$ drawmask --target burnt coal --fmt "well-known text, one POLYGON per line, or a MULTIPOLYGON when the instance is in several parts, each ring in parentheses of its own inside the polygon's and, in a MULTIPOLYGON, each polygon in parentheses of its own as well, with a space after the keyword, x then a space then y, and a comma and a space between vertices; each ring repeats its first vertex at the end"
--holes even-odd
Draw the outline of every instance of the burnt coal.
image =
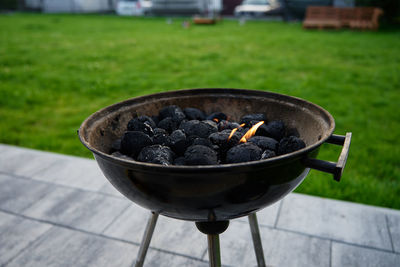
POLYGON ((208 138, 208 136, 212 133, 217 132, 217 129, 211 125, 207 123, 201 121, 195 120, 191 120, 189 121, 184 121, 180 124, 179 128, 185 132, 187 136, 197 136, 203 138, 208 138))
POLYGON ((206 115, 200 110, 196 108, 192 108, 188 107, 190 108, 185 108, 183 111, 186 116, 187 119, 190 120, 204 120, 206 119, 206 115))
POLYGON ((262 159, 266 159, 271 158, 276 156, 276 153, 274 151, 268 150, 266 150, 262 153, 261 158, 262 159))
POLYGON ((305 145, 304 141, 299 138, 295 136, 284 137, 279 143, 278 148, 278 155, 281 155, 293 152, 301 149, 305 147, 305 145))
POLYGON ((179 107, 172 105, 161 109, 158 116, 139 116, 130 120, 127 125, 127 130, 120 139, 116 139, 111 146, 110 152, 113 156, 125 159, 129 159, 165 165, 208 165, 245 162, 271 158, 280 155, 292 152, 306 146, 300 138, 296 128, 287 128, 282 121, 277 120, 266 123, 266 116, 260 113, 256 114, 249 114, 242 117, 239 123, 226 120, 228 116, 221 112, 216 112, 206 116, 204 112, 196 108, 188 107, 183 110, 179 107), (258 129, 255 136, 246 137, 245 143, 241 143, 241 139, 249 130, 253 126, 261 121, 265 121, 258 129))
POLYGON ((141 116, 133 119, 128 122, 127 129, 129 131, 139 131, 144 133, 150 136, 153 136, 154 134, 152 124, 155 128, 155 124, 154 121, 150 118, 146 116, 146 117, 152 121, 146 120, 146 118, 142 118, 145 116, 141 116), (144 122, 140 120, 140 118, 144 119, 144 122))
POLYGON ((258 129, 256 133, 256 135, 258 135, 270 137, 278 141, 280 141, 285 135, 285 126, 283 122, 279 120, 275 121, 272 121, 265 125, 266 124, 261 125, 258 129))
POLYGON ((154 130, 153 143, 156 144, 168 146, 170 145, 170 138, 168 133, 165 129, 159 128, 155 128, 154 130))
POLYGON ((140 116, 139 115, 136 119, 141 122, 146 123, 152 127, 153 129, 156 128, 156 122, 152 119, 154 118, 144 115, 140 116))
POLYGON ((174 121, 172 117, 167 117, 163 119, 158 123, 158 128, 161 128, 165 130, 169 133, 171 133, 178 128, 178 123, 175 121, 174 121))
MULTIPOLYGON (((165 107, 159 111, 159 119, 162 120, 169 117, 174 121, 177 123, 180 123, 186 117, 184 113, 180 107, 173 105, 165 107)), ((158 126, 160 127, 159 124, 158 126)))
POLYGON ((226 162, 229 163, 238 163, 251 161, 260 160, 261 158, 262 153, 262 149, 252 143, 248 142, 235 146, 228 150, 226 157, 226 162))
POLYGON ((247 126, 252 121, 256 121, 256 123, 260 121, 262 121, 266 122, 267 119, 265 115, 260 113, 258 114, 250 114, 246 115, 241 118, 240 123, 241 124, 245 123, 247 126))
POLYGON ((209 139, 196 137, 193 141, 192 144, 193 145, 201 145, 206 146, 212 148, 213 148, 213 144, 212 143, 209 139))
POLYGON ((229 140, 228 139, 232 131, 230 130, 223 130, 222 132, 218 132, 214 133, 209 136, 210 141, 215 145, 217 145, 224 150, 225 149, 227 149, 239 143, 240 140, 242 136, 242 134, 235 132, 229 140))
POLYGON ((248 141, 256 145, 262 149, 265 150, 270 150, 275 151, 277 150, 278 142, 274 139, 269 137, 261 136, 252 136, 248 141))
POLYGON ((186 150, 187 147, 189 146, 188 141, 185 134, 182 130, 176 130, 172 132, 170 136, 170 146, 173 151, 177 154, 179 155, 183 155, 186 150))
POLYGON ((152 163, 164 165, 170 165, 173 163, 175 155, 174 154, 170 148, 166 146, 156 145, 151 145, 153 146, 148 146, 143 148, 140 152, 137 159, 138 161, 152 163))
POLYGON ((241 126, 237 123, 235 122, 230 122, 226 120, 223 120, 218 123, 218 131, 229 130, 234 130, 232 129, 237 128, 241 126))
POLYGON ((201 122, 206 123, 209 125, 213 128, 214 128, 215 131, 218 131, 218 125, 215 121, 209 120, 205 120, 201 122))
POLYGON ((135 159, 137 155, 138 155, 142 148, 153 144, 153 141, 151 137, 144 133, 139 131, 126 131, 121 141, 121 153, 122 153, 135 159))
POLYGON ((211 114, 205 119, 210 120, 218 122, 222 120, 227 120, 227 118, 226 114, 225 114, 221 112, 216 112, 211 114))
POLYGON ((213 165, 218 164, 218 159, 217 152, 216 152, 212 149, 206 146, 198 145, 194 145, 189 147, 186 151, 184 155, 184 161, 185 165, 213 165))

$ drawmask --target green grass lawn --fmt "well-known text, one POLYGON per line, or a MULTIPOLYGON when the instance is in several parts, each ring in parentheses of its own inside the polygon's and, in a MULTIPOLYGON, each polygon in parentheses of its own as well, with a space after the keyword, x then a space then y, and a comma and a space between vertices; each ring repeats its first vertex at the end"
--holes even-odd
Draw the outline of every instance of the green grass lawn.
MULTIPOLYGON (((400 209, 400 30, 373 32, 331 31, 303 31, 300 24, 255 21, 239 26, 237 21, 225 21, 215 26, 191 26, 188 30, 181 27, 182 20, 174 20, 171 25, 161 18, 126 18, 111 16, 79 15, 0 15, 0 143, 4 143, 86 157, 92 156, 79 142, 76 131, 83 120, 98 109, 125 99, 145 94, 185 88, 222 87, 266 90, 303 98, 322 106, 334 116, 336 123, 335 133, 343 134, 347 131, 353 132, 352 144, 346 168, 341 183, 335 183, 330 175, 312 170, 310 175, 296 191, 316 195, 400 209)), ((325 144, 318 158, 336 161, 340 152, 340 147, 325 144)))

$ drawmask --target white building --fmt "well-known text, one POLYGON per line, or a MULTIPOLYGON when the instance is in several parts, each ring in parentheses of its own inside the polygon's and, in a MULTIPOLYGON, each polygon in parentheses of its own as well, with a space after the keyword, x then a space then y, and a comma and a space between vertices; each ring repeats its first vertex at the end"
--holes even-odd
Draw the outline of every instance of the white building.
POLYGON ((28 8, 39 9, 46 13, 92 13, 103 12, 114 11, 116 3, 116 0, 25 0, 25 6, 28 8))

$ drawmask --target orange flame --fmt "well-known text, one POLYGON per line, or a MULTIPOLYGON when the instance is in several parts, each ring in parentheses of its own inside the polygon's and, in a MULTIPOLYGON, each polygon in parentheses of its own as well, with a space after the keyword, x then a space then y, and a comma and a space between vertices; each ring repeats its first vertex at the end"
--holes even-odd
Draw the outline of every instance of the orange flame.
POLYGON ((238 129, 239 128, 245 126, 245 123, 241 124, 238 128, 234 128, 231 132, 227 140, 228 142, 234 134, 238 129))
POLYGON ((216 118, 213 118, 212 120, 218 123, 220 121, 216 118))
POLYGON ((265 121, 260 121, 248 130, 245 135, 241 138, 239 142, 242 143, 244 143, 253 136, 254 136, 257 130, 264 122, 265 121))

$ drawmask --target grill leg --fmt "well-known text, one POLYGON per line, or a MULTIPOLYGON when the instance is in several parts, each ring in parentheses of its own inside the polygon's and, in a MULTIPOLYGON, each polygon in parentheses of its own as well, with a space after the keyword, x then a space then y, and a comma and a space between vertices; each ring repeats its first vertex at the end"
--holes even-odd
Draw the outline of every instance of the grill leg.
POLYGON ((257 261, 258 267, 264 267, 266 266, 264 256, 261 240, 260 235, 256 213, 251 213, 253 214, 248 215, 248 218, 252 236, 253 243, 257 261))
POLYGON ((218 234, 212 235, 213 234, 209 234, 207 235, 208 239, 208 250, 210 267, 220 267, 221 265, 220 245, 219 240, 219 236, 218 234))
POLYGON ((135 265, 135 267, 142 267, 144 263, 146 254, 153 234, 159 214, 154 212, 152 212, 152 214, 149 219, 147 223, 145 231, 142 240, 138 254, 135 265))

